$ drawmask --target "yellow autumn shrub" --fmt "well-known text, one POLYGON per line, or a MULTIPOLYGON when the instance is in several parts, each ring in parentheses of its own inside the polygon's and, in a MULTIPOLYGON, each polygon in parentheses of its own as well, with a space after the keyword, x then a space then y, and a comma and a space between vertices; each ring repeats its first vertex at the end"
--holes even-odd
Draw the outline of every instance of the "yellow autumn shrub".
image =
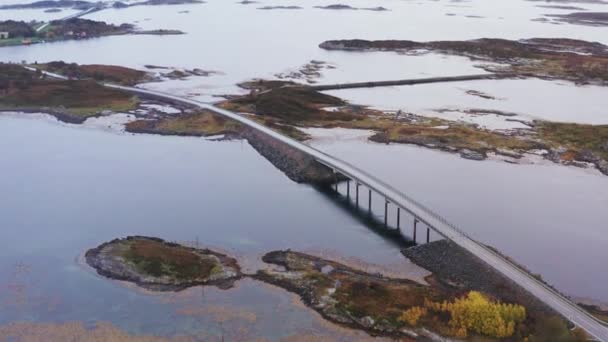
POLYGON ((410 308, 402 313, 402 314, 399 318, 400 321, 405 322, 411 326, 416 326, 418 320, 422 317, 427 314, 427 309, 423 307, 416 306, 410 308))
POLYGON ((436 303, 425 301, 425 307, 432 310, 440 312, 449 312, 451 317, 449 324, 453 334, 458 337, 466 337, 471 332, 488 336, 502 338, 514 335, 516 324, 525 320, 526 314, 525 307, 518 305, 501 303, 492 301, 478 291, 471 291, 464 297, 456 299, 453 303, 446 302, 436 303))

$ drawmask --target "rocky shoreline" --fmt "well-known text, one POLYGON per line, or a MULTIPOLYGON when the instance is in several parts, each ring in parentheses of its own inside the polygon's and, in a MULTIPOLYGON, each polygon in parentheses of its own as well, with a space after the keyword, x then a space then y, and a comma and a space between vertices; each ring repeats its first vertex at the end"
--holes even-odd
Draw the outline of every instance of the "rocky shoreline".
POLYGON ((447 240, 440 240, 430 243, 411 247, 402 250, 403 255, 416 264, 432 272, 436 280, 444 286, 455 291, 474 290, 492 294, 502 300, 511 302, 526 303, 527 309, 546 314, 555 314, 553 310, 513 282, 462 248, 447 240))
POLYGON ((287 251, 275 251, 265 254, 262 259, 266 263, 279 266, 284 270, 260 270, 252 278, 278 287, 299 295, 305 304, 329 321, 354 329, 364 330, 373 336, 382 336, 402 339, 426 337, 422 340, 429 340, 437 335, 423 330, 415 331, 395 322, 384 321, 377 321, 372 317, 348 308, 333 297, 336 292, 345 283, 353 281, 362 286, 371 286, 373 292, 373 287, 395 286, 401 288, 413 288, 421 290, 427 287, 406 279, 397 279, 385 277, 380 274, 369 274, 338 263, 295 251, 285 250, 287 251))
MULTIPOLYGON (((503 333, 515 340, 529 336, 542 337, 546 332, 543 323, 546 319, 557 320, 567 333, 566 323, 546 305, 459 247, 445 240, 404 249, 403 254, 415 263, 434 273, 425 279, 428 284, 422 284, 408 279, 392 278, 379 273, 369 273, 338 262, 291 250, 271 251, 262 256, 262 261, 269 265, 253 274, 243 274, 235 258, 211 250, 188 247, 151 237, 131 236, 126 238, 112 240, 86 252, 85 261, 103 277, 130 282, 152 291, 178 291, 194 286, 215 286, 222 289, 229 289, 241 278, 248 277, 283 289, 298 295, 304 303, 327 320, 346 327, 364 331, 373 336, 380 336, 404 340, 444 341, 462 334, 454 326, 458 322, 448 305, 460 305, 474 297, 504 313, 503 333)), ((495 336, 470 327, 469 336, 495 336)))
POLYGON ((424 42, 405 40, 367 40, 359 39, 337 40, 329 40, 321 43, 319 47, 326 50, 355 51, 393 51, 405 54, 417 54, 433 52, 449 55, 465 56, 473 60, 495 63, 502 65, 484 64, 478 66, 488 72, 509 74, 524 77, 535 77, 543 79, 560 79, 574 82, 578 84, 587 84, 608 85, 608 74, 606 66, 608 65, 608 46, 599 43, 581 40, 558 38, 535 38, 515 40, 483 38, 474 40, 458 41, 436 41, 424 42))
POLYGON ((250 129, 246 129, 242 132, 241 136, 245 138, 254 149, 292 180, 298 183, 309 183, 319 185, 324 185, 331 184, 340 179, 330 168, 319 163, 310 156, 287 145, 263 133, 250 129))

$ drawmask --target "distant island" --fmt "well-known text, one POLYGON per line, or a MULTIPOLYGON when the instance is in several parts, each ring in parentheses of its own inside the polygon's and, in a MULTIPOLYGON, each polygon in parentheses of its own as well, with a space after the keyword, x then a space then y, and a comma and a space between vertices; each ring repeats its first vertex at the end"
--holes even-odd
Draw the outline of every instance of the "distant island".
POLYGON ((48 23, 16 21, 12 20, 0 21, 0 40, 0 47, 19 45, 28 45, 49 42, 69 40, 75 40, 107 36, 134 34, 161 35, 169 35, 184 34, 184 32, 177 30, 166 30, 164 29, 139 31, 133 24, 124 24, 118 25, 108 24, 104 22, 78 18, 72 18, 65 20, 54 20, 48 23))
MULTIPOLYGON (((96 7, 103 8, 107 6, 100 2, 95 2, 79 0, 44 0, 23 4, 12 4, 0 6, 0 10, 17 9, 34 9, 57 8, 68 8, 80 10, 84 10, 96 7)), ((125 8, 135 6, 152 5, 150 6, 161 5, 172 5, 195 4, 201 4, 206 2, 199 0, 148 0, 138 2, 128 3, 117 1, 112 3, 112 8, 125 8)))

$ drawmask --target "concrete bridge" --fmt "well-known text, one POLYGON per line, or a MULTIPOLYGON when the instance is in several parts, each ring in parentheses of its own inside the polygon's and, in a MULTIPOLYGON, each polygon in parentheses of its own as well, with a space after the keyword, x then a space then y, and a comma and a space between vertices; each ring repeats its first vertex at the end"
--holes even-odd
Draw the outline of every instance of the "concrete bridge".
POLYGON ((407 79, 383 81, 359 82, 334 84, 318 85, 306 86, 309 88, 317 91, 336 90, 343 89, 364 88, 411 85, 436 83, 455 82, 477 80, 500 79, 511 78, 516 77, 516 75, 505 73, 496 74, 491 73, 487 74, 480 74, 456 76, 434 77, 427 78, 407 79))
MULTIPOLYGON (((471 238, 467 234, 427 207, 374 176, 353 165, 279 133, 244 116, 209 104, 165 93, 133 87, 120 86, 106 83, 104 86, 166 101, 197 107, 236 121, 250 128, 267 135, 313 158, 319 163, 333 170, 335 174, 347 179, 348 192, 350 196, 350 182, 354 182, 356 202, 359 206, 359 187, 365 187, 370 193, 374 192, 383 198, 385 206, 384 216, 387 223, 388 208, 390 204, 397 208, 397 226, 400 224, 399 215, 402 210, 414 217, 413 228, 420 222, 427 227, 427 242, 431 230, 458 245, 477 257, 549 306, 564 317, 587 332, 597 340, 608 342, 608 324, 600 320, 578 306, 578 305, 534 277, 501 255, 471 238)), ((67 79, 61 75, 46 73, 50 76, 67 79)), ((371 211, 371 196, 369 196, 369 207, 371 211)))
MULTIPOLYGON (((71 19, 78 18, 91 13, 104 9, 104 7, 102 6, 95 6, 84 10, 67 16, 56 20, 60 21, 65 21, 71 19)), ((50 25, 50 22, 47 22, 42 25, 36 29, 36 32, 40 32, 50 25)))
MULTIPOLYGON (((209 104, 164 93, 137 88, 106 84, 107 87, 193 106, 219 114, 272 137, 310 156, 320 163, 330 168, 335 172, 355 183, 357 194, 360 186, 366 187, 370 193, 373 191, 385 199, 385 219, 390 205, 396 206, 398 215, 402 209, 407 212, 415 218, 414 225, 420 222, 440 235, 462 247, 517 284, 522 287, 569 320, 599 340, 608 342, 608 325, 590 314, 579 306, 500 255, 482 244, 474 240, 461 230, 425 206, 394 188, 381 180, 351 164, 283 135, 239 114, 209 104)), ((427 242, 429 233, 427 229, 427 242)))

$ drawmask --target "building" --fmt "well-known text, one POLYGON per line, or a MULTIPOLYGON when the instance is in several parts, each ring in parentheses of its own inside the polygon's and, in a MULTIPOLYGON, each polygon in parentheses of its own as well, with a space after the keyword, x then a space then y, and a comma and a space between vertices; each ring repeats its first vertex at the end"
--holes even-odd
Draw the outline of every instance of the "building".
POLYGON ((8 39, 9 37, 9 32, 0 32, 0 39, 8 39))

